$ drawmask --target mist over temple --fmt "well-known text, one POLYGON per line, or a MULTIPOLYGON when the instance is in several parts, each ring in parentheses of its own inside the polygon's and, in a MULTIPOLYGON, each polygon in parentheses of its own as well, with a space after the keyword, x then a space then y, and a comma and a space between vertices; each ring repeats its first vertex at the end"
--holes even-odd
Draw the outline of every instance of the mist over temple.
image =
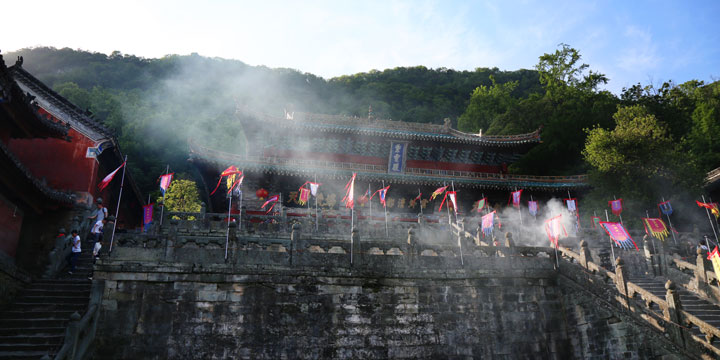
MULTIPOLYGON (((555 53, 541 55, 536 70, 456 72, 448 69, 399 68, 325 80, 293 70, 265 68, 198 56, 140 59, 133 56, 65 53, 93 59, 89 63, 32 74, 20 56, 12 67, 0 62, 0 359, 173 359, 540 358, 555 359, 656 358, 707 359, 720 357, 720 270, 717 142, 706 140, 718 133, 720 82, 626 88, 621 98, 597 88, 609 79, 586 68, 576 50, 562 43, 555 53), (91 87, 92 77, 120 64, 124 75, 91 87)), ((27 50, 46 57, 52 49, 27 50)))

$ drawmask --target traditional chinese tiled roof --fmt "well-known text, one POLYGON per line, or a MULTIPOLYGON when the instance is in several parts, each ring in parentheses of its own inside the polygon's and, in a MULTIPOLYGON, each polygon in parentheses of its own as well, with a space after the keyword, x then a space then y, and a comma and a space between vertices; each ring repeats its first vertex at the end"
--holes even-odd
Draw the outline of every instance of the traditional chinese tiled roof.
POLYGON ((67 192, 56 190, 50 187, 43 181, 35 177, 10 150, 6 147, 4 143, 0 141, 0 156, 8 160, 14 168, 14 170, 10 169, 6 169, 5 171, 15 171, 21 174, 21 176, 25 179, 40 193, 48 199, 58 203, 69 204, 73 204, 75 200, 75 195, 71 192, 67 192))
POLYGON ((274 129, 287 129, 301 127, 313 132, 337 133, 387 137, 395 139, 436 141, 454 143, 480 145, 498 147, 507 147, 527 145, 533 145, 541 142, 539 129, 531 133, 505 136, 494 136, 466 133, 452 128, 449 119, 445 119, 444 125, 386 120, 373 118, 363 118, 346 116, 303 113, 292 113, 292 120, 285 117, 262 114, 251 114, 250 118, 254 118, 261 123, 263 127, 274 129))
POLYGON ((89 113, 79 108, 53 90, 22 68, 22 58, 19 58, 15 65, 8 69, 15 80, 22 90, 36 97, 35 101, 44 109, 58 118, 68 122, 76 130, 94 141, 99 141, 106 138, 111 138, 113 135, 111 131, 103 125, 89 116, 89 113))
POLYGON ((358 179, 373 181, 383 180, 390 183, 421 185, 440 185, 453 181, 458 186, 493 189, 513 189, 517 187, 530 190, 553 191, 588 187, 586 175, 568 176, 537 176, 515 175, 420 169, 408 168, 404 174, 389 174, 385 165, 377 165, 280 158, 249 157, 213 150, 191 143, 190 154, 190 161, 198 163, 204 163, 221 170, 230 165, 234 165, 247 171, 252 172, 272 173, 281 175, 309 177, 316 174, 322 178, 341 179, 346 179, 353 173, 357 173, 358 179))
POLYGON ((705 180, 706 187, 711 188, 720 187, 720 168, 717 168, 707 173, 705 180))
POLYGON ((15 120, 22 122, 19 126, 26 132, 28 136, 41 137, 46 137, 67 138, 69 128, 69 124, 53 121, 51 117, 40 113, 38 105, 34 101, 34 96, 24 92, 16 82, 4 62, 1 54, 0 57, 0 105, 5 106, 14 106, 19 113, 14 116, 19 118, 15 120))

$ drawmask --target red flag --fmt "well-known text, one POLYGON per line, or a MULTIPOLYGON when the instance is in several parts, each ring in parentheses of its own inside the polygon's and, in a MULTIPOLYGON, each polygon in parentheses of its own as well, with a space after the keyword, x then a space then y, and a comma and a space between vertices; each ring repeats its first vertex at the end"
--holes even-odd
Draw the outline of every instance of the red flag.
POLYGON ((101 182, 98 186, 99 190, 101 191, 108 186, 108 185, 112 180, 117 172, 127 163, 123 162, 118 168, 106 176, 101 182))
POLYGON ((443 193, 448 187, 449 186, 445 186, 437 189, 431 194, 431 196, 430 200, 434 200, 436 197, 437 196, 443 193))
POLYGON ((549 239, 555 246, 557 249, 558 245, 558 239, 562 236, 567 237, 567 233, 561 221, 562 217, 562 213, 550 219, 545 222, 545 229, 549 239))
POLYGON ((518 190, 511 193, 511 197, 509 200, 508 205, 512 201, 513 206, 515 207, 519 207, 520 205, 521 194, 523 190, 521 189, 522 190, 518 190))
MULTIPOLYGON (((238 170, 235 166, 231 166, 226 169, 220 174, 220 178, 217 184, 215 189, 209 195, 213 195, 219 187, 220 183, 221 183, 223 178, 228 176, 235 175, 235 174, 242 175, 242 172, 238 170)), ((230 193, 231 189, 229 189, 230 193)))
POLYGON ((272 203, 272 206, 268 209, 267 213, 269 213, 274 207, 275 203, 277 203, 279 199, 279 195, 274 195, 270 197, 269 197, 267 201, 263 203, 263 204, 261 207, 262 211, 268 204, 272 203))
POLYGON ((456 192, 452 191, 447 191, 442 201, 438 210, 439 212, 449 195, 454 206, 455 204, 455 200, 456 192))
POLYGON ((421 194, 420 190, 418 195, 414 200, 418 201, 421 200, 422 192, 421 194))
POLYGON ((354 207, 354 181, 356 177, 356 173, 353 173, 351 180, 346 185, 345 187, 346 193, 341 202, 345 204, 346 208, 350 208, 353 209, 354 207))
POLYGON ((716 218, 720 217, 720 209, 718 209, 718 207, 717 203, 707 203, 701 202, 696 200, 696 202, 699 207, 703 207, 709 209, 713 215, 715 215, 716 218))
POLYGON ((623 209, 622 208, 622 199, 618 199, 609 201, 612 213, 618 217, 621 213, 623 209))
POLYGON ((375 194, 379 194, 380 202, 383 206, 386 206, 386 196, 387 192, 389 189, 390 185, 387 186, 378 190, 371 195, 370 198, 371 200, 373 196, 374 197, 375 194))
POLYGON ((170 173, 168 174, 163 175, 159 177, 160 187, 163 194, 167 191, 171 183, 174 173, 170 173))

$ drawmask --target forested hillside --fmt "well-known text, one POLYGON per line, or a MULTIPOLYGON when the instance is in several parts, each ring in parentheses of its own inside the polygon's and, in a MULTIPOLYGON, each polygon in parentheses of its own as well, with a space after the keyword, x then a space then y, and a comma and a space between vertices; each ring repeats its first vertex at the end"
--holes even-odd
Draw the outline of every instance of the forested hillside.
POLYGON ((5 54, 6 62, 23 55, 26 69, 80 107, 86 109, 115 131, 132 164, 131 171, 144 191, 155 191, 155 180, 168 163, 174 171, 192 176, 187 160, 187 138, 227 151, 239 152, 244 149, 245 136, 234 116, 236 106, 279 115, 285 110, 366 116, 371 105, 374 116, 405 121, 441 123, 448 116, 460 130, 490 134, 508 134, 530 132, 543 125, 543 142, 510 169, 515 172, 546 175, 592 173, 598 190, 635 192, 638 198, 651 198, 657 190, 636 191, 638 176, 650 187, 651 179, 666 178, 668 184, 686 189, 697 188, 703 173, 720 165, 720 83, 706 84, 692 80, 680 85, 668 83, 659 87, 636 85, 618 96, 600 89, 608 79, 581 62, 580 53, 565 44, 553 53, 541 55, 535 69, 511 71, 483 68, 472 71, 418 67, 388 69, 326 79, 296 70, 250 66, 239 61, 189 55, 147 59, 115 52, 109 55, 68 49, 36 48, 5 54), (639 145, 638 138, 648 126, 656 127, 654 142, 639 145))

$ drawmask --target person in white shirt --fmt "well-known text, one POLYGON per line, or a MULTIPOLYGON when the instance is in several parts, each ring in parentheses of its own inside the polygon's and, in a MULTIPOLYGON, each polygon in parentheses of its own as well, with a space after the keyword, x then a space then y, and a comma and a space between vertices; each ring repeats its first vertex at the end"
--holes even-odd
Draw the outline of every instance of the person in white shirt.
POLYGON ((98 222, 104 220, 102 219, 106 219, 108 215, 107 208, 104 207, 102 203, 102 199, 98 199, 97 202, 97 207, 96 211, 92 215, 87 218, 91 219, 95 219, 97 223, 98 222))
POLYGON ((107 220, 104 218, 96 222, 91 230, 91 240, 94 248, 94 244, 98 242, 102 242, 103 233, 103 229, 105 224, 107 220))
POLYGON ((75 270, 77 260, 81 252, 81 240, 78 234, 77 230, 71 230, 71 242, 72 246, 71 253, 68 255, 67 260, 70 266, 69 274, 73 274, 75 270))

